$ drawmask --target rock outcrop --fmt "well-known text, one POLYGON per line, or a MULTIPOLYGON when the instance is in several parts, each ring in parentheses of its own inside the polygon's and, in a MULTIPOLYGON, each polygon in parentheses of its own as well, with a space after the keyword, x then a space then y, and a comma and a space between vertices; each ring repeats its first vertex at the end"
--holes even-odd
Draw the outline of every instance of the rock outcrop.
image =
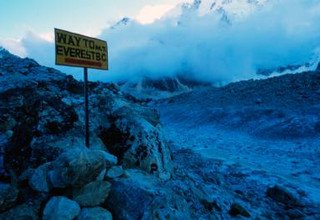
POLYGON ((90 149, 85 148, 83 130, 84 124, 83 97, 82 93, 83 83, 54 69, 41 66, 36 61, 27 58, 23 59, 13 55, 2 48, 0 59, 0 180, 0 201, 1 205, 0 218, 18 218, 23 217, 37 219, 41 216, 45 219, 57 219, 92 218, 101 217, 112 220, 111 214, 99 205, 105 206, 112 184, 113 179, 125 178, 125 169, 132 168, 143 170, 155 178, 169 179, 172 171, 172 164, 169 147, 162 136, 159 116, 156 111, 144 106, 137 100, 124 95, 115 84, 89 82, 90 99, 90 134, 91 138, 90 149))

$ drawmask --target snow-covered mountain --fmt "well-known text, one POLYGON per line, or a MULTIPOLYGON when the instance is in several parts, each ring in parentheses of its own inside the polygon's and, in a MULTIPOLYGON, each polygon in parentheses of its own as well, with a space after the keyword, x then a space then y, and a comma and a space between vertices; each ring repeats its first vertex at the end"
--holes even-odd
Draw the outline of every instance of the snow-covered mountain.
MULTIPOLYGON (((230 23, 235 20, 237 21, 242 19, 249 15, 255 11, 271 3, 271 0, 194 0, 192 3, 188 2, 182 3, 172 10, 165 15, 169 17, 175 17, 179 20, 183 20, 186 17, 190 16, 191 13, 193 17, 194 15, 201 16, 211 14, 217 14, 221 16, 221 20, 225 22, 230 23)), ((274 0, 273 2, 278 1, 274 0)))

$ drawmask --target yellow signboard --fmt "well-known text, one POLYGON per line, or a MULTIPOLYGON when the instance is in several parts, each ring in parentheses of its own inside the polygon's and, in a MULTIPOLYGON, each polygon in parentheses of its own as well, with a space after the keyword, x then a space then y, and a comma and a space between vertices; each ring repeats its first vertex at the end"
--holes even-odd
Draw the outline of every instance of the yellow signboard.
POLYGON ((62 65, 82 67, 108 70, 108 53, 107 42, 102 40, 97 39, 81 35, 58 29, 55 29, 55 35, 56 57, 56 65, 62 65))

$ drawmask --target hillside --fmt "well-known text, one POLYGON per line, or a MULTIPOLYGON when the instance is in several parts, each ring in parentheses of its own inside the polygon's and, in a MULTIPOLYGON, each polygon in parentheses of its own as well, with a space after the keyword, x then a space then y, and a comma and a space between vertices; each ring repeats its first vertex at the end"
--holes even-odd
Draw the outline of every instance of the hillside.
POLYGON ((160 112, 161 121, 166 135, 175 145, 177 149, 184 148, 191 149, 207 158, 220 160, 255 172, 263 173, 263 176, 275 175, 282 178, 286 181, 295 184, 306 191, 315 201, 320 202, 320 181, 318 159, 320 155, 320 104, 320 71, 314 72, 305 72, 298 74, 291 74, 260 80, 251 80, 232 83, 223 87, 202 88, 167 99, 158 101, 154 104, 160 112))
MULTIPOLYGON (((89 82, 90 93, 89 97, 91 146, 88 150, 84 145, 83 129, 84 125, 82 83, 70 76, 51 68, 42 66, 32 59, 17 57, 2 49, 0 55, 0 219, 148 219, 210 219, 255 218, 265 219, 276 218, 316 218, 320 216, 319 201, 315 196, 318 191, 314 186, 316 179, 309 185, 293 181, 263 167, 248 166, 244 163, 235 162, 233 157, 217 157, 218 148, 236 136, 226 129, 224 134, 220 127, 220 143, 211 139, 212 129, 203 130, 204 125, 215 121, 207 111, 215 103, 221 103, 213 97, 228 97, 231 90, 240 90, 242 95, 240 100, 248 106, 262 105, 267 98, 253 104, 248 97, 251 86, 261 82, 245 82, 237 83, 221 88, 196 88, 191 92, 165 100, 158 101, 156 106, 147 106, 145 102, 121 92, 121 88, 111 83, 89 82), (206 156, 201 149, 208 149, 206 156), (155 108, 159 108, 161 116, 155 108)), ((226 102, 222 102, 220 110, 227 106, 234 110, 237 103, 231 98, 226 102)), ((251 144, 261 142, 248 142, 249 139, 242 139, 240 144, 248 144, 247 152, 255 152, 251 144)), ((305 103, 312 105, 316 102, 317 96, 305 103)), ((311 91, 316 90, 319 84, 310 84, 311 91)), ((157 81, 154 85, 166 88, 167 84, 161 86, 161 81, 157 81)), ((234 153, 224 146, 225 152, 234 153)), ((300 89, 307 92, 309 86, 300 89)))

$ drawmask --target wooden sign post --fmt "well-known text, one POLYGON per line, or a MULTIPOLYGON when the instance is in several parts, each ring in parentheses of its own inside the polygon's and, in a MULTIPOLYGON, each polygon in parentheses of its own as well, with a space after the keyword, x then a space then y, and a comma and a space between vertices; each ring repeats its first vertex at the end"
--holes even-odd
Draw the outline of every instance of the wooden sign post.
POLYGON ((85 143, 86 147, 90 148, 90 139, 89 116, 89 107, 88 84, 88 68, 91 68, 103 70, 108 70, 108 51, 107 42, 99 39, 93 38, 78 34, 59 29, 55 29, 55 53, 56 65, 61 65, 79 67, 84 67, 84 88, 85 110, 85 143))

